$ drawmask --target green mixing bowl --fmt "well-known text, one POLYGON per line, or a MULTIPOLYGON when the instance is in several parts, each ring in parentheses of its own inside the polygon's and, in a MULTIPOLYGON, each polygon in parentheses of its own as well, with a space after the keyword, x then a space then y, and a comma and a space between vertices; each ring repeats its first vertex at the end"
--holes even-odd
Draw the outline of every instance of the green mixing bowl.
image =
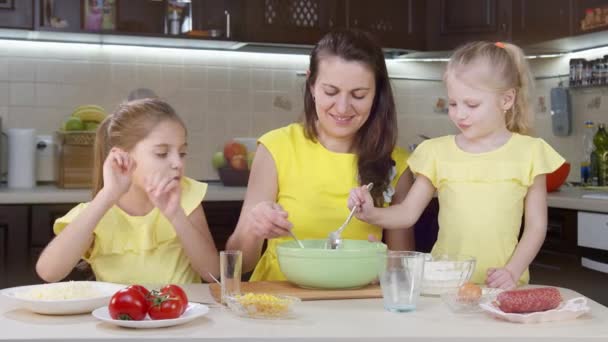
POLYGON ((305 248, 300 248, 296 241, 288 241, 277 245, 277 255, 281 271, 289 281, 302 287, 326 289, 341 289, 362 287, 368 284, 378 276, 378 252, 385 252, 387 248, 385 244, 377 242, 369 242, 365 240, 343 240, 342 248, 334 250, 324 248, 326 240, 301 240, 305 248))

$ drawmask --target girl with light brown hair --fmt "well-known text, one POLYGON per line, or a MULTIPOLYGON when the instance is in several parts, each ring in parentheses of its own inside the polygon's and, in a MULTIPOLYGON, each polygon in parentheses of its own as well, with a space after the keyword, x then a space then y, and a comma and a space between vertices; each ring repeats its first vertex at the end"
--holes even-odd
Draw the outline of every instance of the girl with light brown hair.
POLYGON ((95 154, 93 188, 93 199, 89 202, 80 204, 55 222, 53 229, 57 235, 43 251, 36 266, 37 274, 46 281, 53 282, 62 280, 82 258, 90 265, 97 280, 125 284, 200 283, 202 278, 210 281, 209 271, 216 276, 220 273, 217 251, 210 233, 201 204, 207 189, 207 184, 198 182, 185 176, 185 157, 187 150, 185 125, 172 108, 162 100, 149 98, 124 103, 98 127, 95 144, 95 154))

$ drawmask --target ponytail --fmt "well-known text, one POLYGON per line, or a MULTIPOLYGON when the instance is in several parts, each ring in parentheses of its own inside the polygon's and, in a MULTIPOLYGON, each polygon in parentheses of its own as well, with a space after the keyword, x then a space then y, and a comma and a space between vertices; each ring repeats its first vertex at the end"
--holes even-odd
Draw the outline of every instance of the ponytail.
POLYGON ((99 191, 103 188, 103 165, 109 152, 108 132, 110 124, 112 120, 112 115, 108 115, 97 128, 94 146, 94 161, 93 168, 92 191, 92 197, 95 197, 99 191))
POLYGON ((515 45, 509 43, 505 43, 505 50, 511 58, 516 69, 515 71, 519 78, 518 86, 514 87, 516 91, 515 101, 511 110, 506 113, 506 123, 509 131, 519 133, 526 133, 530 130, 531 126, 532 113, 530 103, 530 95, 534 84, 529 65, 522 50, 515 45))

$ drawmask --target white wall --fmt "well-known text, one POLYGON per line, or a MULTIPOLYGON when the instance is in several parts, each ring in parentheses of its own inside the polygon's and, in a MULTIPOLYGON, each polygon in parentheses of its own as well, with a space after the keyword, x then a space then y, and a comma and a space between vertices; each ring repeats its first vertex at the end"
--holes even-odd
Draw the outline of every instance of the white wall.
MULTIPOLYGON (((145 87, 152 89, 172 104, 188 124, 190 149, 187 167, 189 176, 199 179, 218 179, 210 163, 211 155, 232 137, 251 136, 256 137, 271 129, 282 126, 297 119, 302 110, 303 76, 297 73, 307 70, 308 56, 263 54, 173 49, 11 41, 0 41, 0 111, 5 129, 13 127, 34 127, 41 134, 54 132, 75 107, 84 104, 99 104, 111 112, 134 88, 145 87)), ((421 141, 417 134, 436 136, 456 132, 447 115, 435 113, 433 108, 438 97, 445 97, 445 90, 440 80, 445 63, 392 61, 388 62, 396 99, 400 132, 399 144, 404 147, 421 141), (401 77, 426 80, 402 80, 401 77)), ((580 136, 584 120, 608 122, 605 112, 607 89, 578 90, 573 97, 574 131, 571 137, 559 138, 551 135, 549 89, 557 85, 558 79, 539 80, 535 99, 543 95, 547 109, 543 112, 536 104, 536 132, 550 143, 574 165, 570 180, 577 180, 581 140, 580 136), (602 102, 600 108, 589 108, 589 103, 599 96, 602 102)), ((568 57, 531 60, 535 74, 539 76, 567 74, 568 57)))

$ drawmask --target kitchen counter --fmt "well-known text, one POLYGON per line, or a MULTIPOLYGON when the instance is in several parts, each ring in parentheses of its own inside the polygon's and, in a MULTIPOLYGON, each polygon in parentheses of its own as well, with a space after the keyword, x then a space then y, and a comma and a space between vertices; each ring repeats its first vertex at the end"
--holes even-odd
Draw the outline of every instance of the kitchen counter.
MULTIPOLYGON (((32 189, 9 189, 4 184, 0 187, 0 204, 37 204, 42 203, 46 204, 57 203, 76 203, 85 202, 90 200, 91 193, 89 189, 61 189, 53 185, 46 185, 38 186, 32 189)), ((203 201, 242 201, 245 195, 246 187, 229 187, 223 186, 221 182, 214 181, 210 181, 206 196, 203 201)))
POLYGON ((567 209, 587 211, 604 213, 608 213, 608 191, 601 191, 589 190, 579 187, 574 187, 562 186, 558 191, 549 193, 548 192, 547 201, 549 207, 567 209), (582 195, 588 195, 590 194, 601 195, 602 198, 583 198, 582 195))
MULTIPOLYGON (((3 185, 0 188, 0 204, 31 204, 44 203, 48 204, 57 203, 78 203, 90 200, 90 190, 86 189, 60 189, 53 185, 44 185, 31 189, 10 189, 3 185)), ((558 191, 549 193, 547 198, 549 207, 597 212, 608 213, 608 192, 604 192, 592 191, 577 187, 563 187, 558 191), (584 194, 589 194, 591 193, 601 193, 606 194, 605 199, 590 199, 580 197, 584 194)), ((229 187, 223 186, 219 181, 210 181, 208 191, 203 201, 242 201, 245 195, 246 187, 229 187)))
MULTIPOLYGON (((416 311, 408 313, 393 313, 383 310, 382 299, 318 301, 301 302, 296 308, 297 318, 292 320, 256 320, 237 317, 215 303, 207 315, 184 325, 165 328, 139 330, 122 328, 96 320, 92 315, 58 316, 48 316, 38 315, 16 307, 5 297, 0 297, 0 340, 115 341, 181 340, 236 341, 286 340, 295 341, 334 341, 338 340, 359 341, 387 341, 391 340, 428 341, 441 339, 447 341, 495 340, 549 341, 608 341, 608 308, 590 300, 591 312, 573 321, 532 324, 517 324, 496 320, 483 313, 467 314, 453 314, 439 298, 421 297, 416 311)), ((187 285, 186 289, 191 301, 212 302, 207 285, 187 285)), ((563 289, 562 294, 567 298, 578 296, 575 292, 563 289)))

